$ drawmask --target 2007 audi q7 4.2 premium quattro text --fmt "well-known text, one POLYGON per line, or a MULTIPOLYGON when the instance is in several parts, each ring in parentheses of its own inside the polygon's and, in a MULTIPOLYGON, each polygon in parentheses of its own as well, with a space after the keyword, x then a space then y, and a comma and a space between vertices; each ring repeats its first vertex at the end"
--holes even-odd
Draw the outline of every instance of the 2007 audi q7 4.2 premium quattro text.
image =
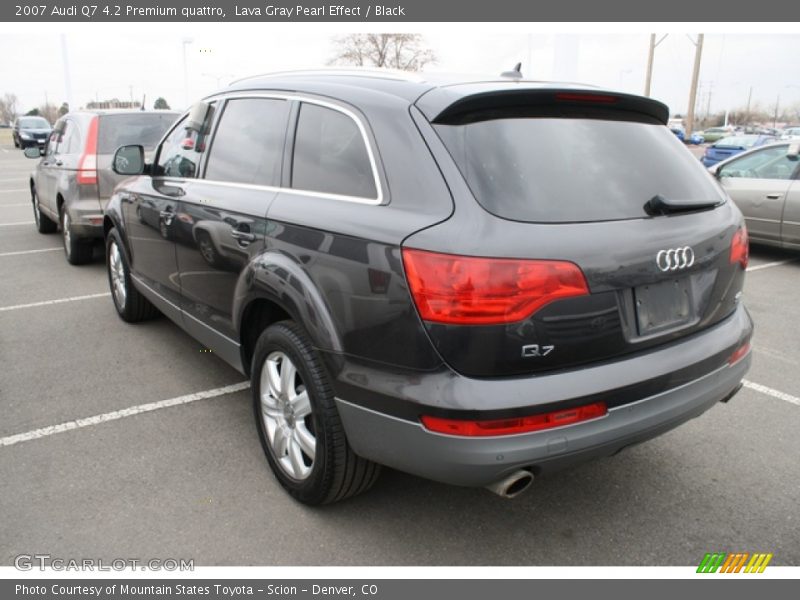
POLYGON ((227 362, 251 377, 255 419, 268 462, 284 489, 309 505, 340 500, 370 488, 383 465, 453 485, 486 486, 507 497, 520 492, 539 474, 615 452, 671 429, 735 394, 750 363, 751 320, 740 299, 749 246, 741 213, 667 127, 667 107, 651 99, 576 86, 511 80, 425 80, 391 75, 333 71, 289 73, 245 79, 193 106, 163 139, 150 165, 139 146, 119 148, 113 168, 131 176, 116 189, 105 214, 108 274, 116 309, 125 321, 139 321, 161 311, 227 362))

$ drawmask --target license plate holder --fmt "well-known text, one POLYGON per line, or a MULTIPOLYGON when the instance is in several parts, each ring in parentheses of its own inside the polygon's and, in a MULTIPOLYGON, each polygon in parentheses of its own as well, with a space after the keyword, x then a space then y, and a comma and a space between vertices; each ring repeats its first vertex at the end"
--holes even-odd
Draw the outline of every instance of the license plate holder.
POLYGON ((639 336, 646 336, 682 327, 693 321, 695 316, 693 308, 691 283, 689 277, 682 277, 647 285, 637 286, 633 290, 639 336))

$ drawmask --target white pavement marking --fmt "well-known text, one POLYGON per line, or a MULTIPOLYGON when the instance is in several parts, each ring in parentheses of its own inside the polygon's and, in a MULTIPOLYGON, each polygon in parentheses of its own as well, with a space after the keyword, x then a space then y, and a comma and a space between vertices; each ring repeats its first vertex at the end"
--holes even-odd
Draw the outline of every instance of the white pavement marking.
POLYGON ((54 248, 36 249, 34 250, 20 251, 0 253, 0 257, 14 256, 21 255, 31 254, 64 250, 60 247, 56 247, 54 248))
POLYGON ((764 394, 775 398, 780 399, 795 405, 800 406, 800 398, 772 388, 756 383, 747 380, 743 380, 744 387, 764 394))
POLYGON ((155 402, 138 405, 123 409, 63 423, 5 437, 0 439, 0 447, 12 445, 23 442, 41 438, 76 429, 96 425, 115 420, 161 409, 225 395, 250 388, 250 383, 246 381, 235 384, 155 402))
POLYGON ((0 227, 8 226, 29 225, 34 224, 34 221, 26 221, 24 222, 0 223, 0 227))
POLYGON ((786 264, 798 260, 794 258, 778 261, 757 265, 749 267, 745 270, 748 272, 760 270, 778 266, 786 264))
POLYGON ((17 189, 4 190, 0 190, 0 193, 17 193, 27 191, 29 190, 26 188, 15 188, 17 189))
POLYGON ((50 305, 51 305, 64 303, 111 296, 110 292, 103 293, 100 293, 88 295, 65 298, 18 305, 0 307, 0 312, 50 305))

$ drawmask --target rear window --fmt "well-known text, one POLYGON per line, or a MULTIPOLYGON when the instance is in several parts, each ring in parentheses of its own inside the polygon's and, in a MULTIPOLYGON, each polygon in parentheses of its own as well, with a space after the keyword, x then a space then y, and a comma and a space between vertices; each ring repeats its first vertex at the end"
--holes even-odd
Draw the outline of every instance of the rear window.
POLYGON ((714 144, 717 147, 727 146, 741 148, 749 148, 755 145, 755 144, 759 138, 756 136, 731 136, 722 139, 714 144))
POLYGON ((540 222, 575 222, 615 220, 646 217, 644 205, 657 194, 675 202, 705 200, 717 202, 723 199, 698 161, 665 126, 658 124, 586 118, 503 118, 458 125, 434 124, 435 128, 454 159, 479 203, 488 211, 500 217, 521 221, 540 222))
POLYGON ((141 145, 148 151, 154 149, 166 131, 176 119, 176 113, 132 113, 126 114, 103 115, 100 119, 98 130, 98 154, 113 154, 120 146, 136 144, 141 145))

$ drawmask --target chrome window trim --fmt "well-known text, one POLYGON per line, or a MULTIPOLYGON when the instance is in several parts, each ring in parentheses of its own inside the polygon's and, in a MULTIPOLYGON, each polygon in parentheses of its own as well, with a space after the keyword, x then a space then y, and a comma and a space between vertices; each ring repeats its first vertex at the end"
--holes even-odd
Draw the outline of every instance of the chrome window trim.
POLYGON ((208 98, 208 101, 215 100, 228 100, 240 98, 263 98, 303 102, 328 108, 344 114, 354 121, 358 128, 367 151, 371 170, 377 194, 377 198, 370 198, 275 186, 271 186, 223 181, 200 178, 193 178, 186 181, 197 181, 217 185, 298 195, 302 195, 334 200, 371 205, 378 205, 383 204, 385 198, 374 152, 365 126, 361 118, 353 111, 332 102, 298 94, 283 94, 257 91, 251 92, 242 92, 224 93, 208 98))

